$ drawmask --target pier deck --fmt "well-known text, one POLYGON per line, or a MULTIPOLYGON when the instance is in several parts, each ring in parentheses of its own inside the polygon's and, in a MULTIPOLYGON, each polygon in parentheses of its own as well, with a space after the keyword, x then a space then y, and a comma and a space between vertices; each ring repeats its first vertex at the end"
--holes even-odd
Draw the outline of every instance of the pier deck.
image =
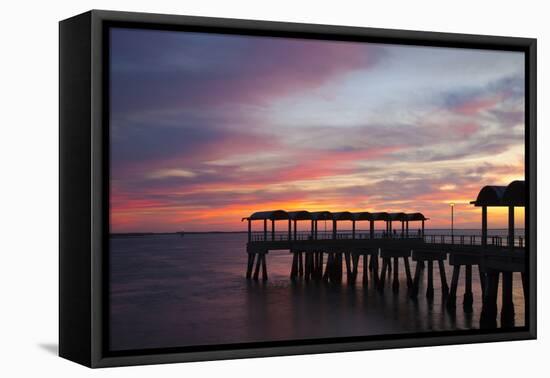
MULTIPOLYGON (((479 271, 483 302, 480 327, 494 327, 496 322, 499 276, 502 275, 502 299, 501 322, 504 327, 513 326, 512 279, 514 271, 521 273, 525 301, 528 296, 526 262, 526 244, 523 237, 515 234, 515 207, 525 207, 525 181, 514 181, 507 186, 486 186, 481 189, 473 205, 481 208, 481 235, 429 235, 425 235, 425 223, 428 219, 421 213, 355 212, 303 211, 291 211, 277 210, 256 212, 242 220, 248 223, 248 240, 246 248, 248 259, 246 278, 258 280, 261 267, 263 281, 267 279, 267 255, 273 250, 288 250, 293 256, 289 274, 292 281, 300 278, 326 281, 337 284, 342 282, 344 261, 349 285, 356 282, 361 256, 363 260, 363 285, 368 286, 369 274, 376 289, 383 290, 386 277, 393 270, 392 290, 399 290, 399 259, 403 260, 411 298, 416 298, 422 271, 428 267, 426 297, 432 300, 434 291, 433 271, 435 262, 440 273, 441 291, 449 310, 454 310, 461 267, 465 268, 464 312, 471 311, 472 299, 472 266, 476 265, 479 271), (506 207, 508 211, 508 231, 506 236, 488 235, 488 207, 506 207), (445 263, 453 267, 450 289, 447 284, 445 263), (263 222, 263 231, 253 233, 251 224, 256 221, 263 222), (340 222, 351 222, 352 231, 337 229, 340 222), (286 223, 284 232, 276 232, 275 221, 282 221, 286 223), (298 231, 298 221, 308 223, 309 231, 298 231), (409 258, 416 262, 414 280, 411 275, 409 258), (410 232, 410 222, 417 222, 420 226, 416 232, 410 232), (384 222, 385 230, 381 232, 376 230, 375 222, 384 222), (358 230, 357 226, 368 222, 369 230, 358 230), (319 222, 324 222, 324 231, 318 231, 319 222), (268 221, 272 223, 268 233, 268 221), (380 261, 383 269, 379 272, 380 261), (327 222, 331 228, 327 232, 327 222), (395 221, 399 226, 394 229, 395 221)), ((455 208, 451 202, 451 212, 455 208)))
POLYGON ((247 244, 248 261, 247 278, 258 279, 261 269, 262 279, 267 280, 267 256, 270 251, 286 250, 293 255, 290 271, 290 279, 320 280, 338 284, 342 282, 345 270, 348 284, 356 284, 361 256, 363 260, 363 270, 362 281, 364 286, 369 286, 369 275, 371 285, 379 290, 383 290, 386 277, 390 278, 393 269, 392 291, 398 291, 400 286, 398 275, 399 262, 402 258, 406 273, 406 286, 413 300, 418 294, 419 281, 426 262, 428 271, 426 297, 431 300, 434 292, 434 280, 433 276, 434 264, 439 269, 441 290, 448 309, 454 312, 457 295, 457 289, 461 267, 465 268, 465 280, 466 290, 463 301, 464 312, 471 312, 473 303, 472 286, 472 266, 476 265, 480 273, 480 279, 483 302, 480 327, 496 327, 498 279, 501 273, 503 285, 503 303, 501 311, 501 324, 506 327, 514 324, 511 274, 519 271, 522 275, 522 282, 525 298, 528 290, 525 285, 526 255, 523 239, 518 238, 511 243, 503 241, 501 237, 488 238, 484 241, 479 237, 456 235, 382 237, 373 237, 357 234, 352 237, 347 233, 333 234, 331 238, 316 238, 312 235, 295 239, 284 233, 277 235, 250 235, 250 240, 247 244), (449 287, 445 273, 445 263, 453 268, 452 280, 449 287), (417 262, 413 279, 411 273, 409 258, 417 262))

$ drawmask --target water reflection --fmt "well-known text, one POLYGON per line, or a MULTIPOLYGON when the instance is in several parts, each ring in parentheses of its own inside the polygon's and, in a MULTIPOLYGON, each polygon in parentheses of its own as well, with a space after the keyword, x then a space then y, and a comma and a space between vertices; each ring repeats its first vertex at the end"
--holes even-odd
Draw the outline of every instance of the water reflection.
MULTIPOLYGON (((270 253, 267 258, 269 277, 267 282, 245 280, 246 259, 244 248, 247 235, 237 234, 214 235, 158 236, 111 240, 110 273, 111 284, 110 295, 111 348, 116 350, 284 340, 395 334, 430 331, 478 328, 481 308, 481 293, 477 268, 473 267, 473 311, 466 314, 461 307, 465 280, 459 281, 456 310, 446 310, 438 278, 434 280, 434 300, 426 300, 426 273, 422 273, 419 294, 415 300, 408 297, 405 272, 402 265, 399 270, 400 290, 394 293, 391 287, 391 279, 387 279, 383 292, 373 289, 371 280, 367 289, 362 284, 362 263, 359 267, 355 285, 347 285, 345 270, 342 285, 336 285, 315 281, 297 281, 293 283, 289 278, 291 255, 284 252, 270 253)), ((519 275, 514 277, 514 298, 517 327, 524 325, 523 295, 519 275)), ((447 277, 451 276, 450 268, 446 266, 447 277)), ((410 268, 414 272, 415 262, 410 268)))

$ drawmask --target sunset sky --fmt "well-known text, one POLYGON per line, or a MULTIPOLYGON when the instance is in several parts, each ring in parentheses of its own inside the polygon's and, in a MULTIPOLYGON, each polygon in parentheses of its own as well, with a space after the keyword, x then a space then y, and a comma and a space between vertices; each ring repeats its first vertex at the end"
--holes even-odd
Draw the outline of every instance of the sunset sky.
MULTIPOLYGON (((524 176, 524 53, 308 40, 124 29, 112 29, 111 34, 111 232, 247 230, 241 218, 260 210, 398 211, 421 212, 430 218, 426 227, 449 228, 451 202, 455 203, 455 228, 479 228, 481 211, 469 204, 484 184, 505 185, 524 176)), ((489 228, 505 226, 504 209, 490 211, 489 228)))

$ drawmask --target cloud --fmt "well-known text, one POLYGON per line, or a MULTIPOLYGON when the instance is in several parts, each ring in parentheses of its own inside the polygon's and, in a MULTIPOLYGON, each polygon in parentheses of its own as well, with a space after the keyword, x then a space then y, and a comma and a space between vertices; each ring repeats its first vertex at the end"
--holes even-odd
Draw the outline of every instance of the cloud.
MULTIPOLYGON (((466 207, 481 186, 523 177, 524 99, 522 74, 503 75, 480 73, 479 83, 471 81, 450 86, 443 69, 434 74, 427 83, 406 82, 402 65, 393 66, 386 61, 388 51, 393 51, 392 62, 397 61, 401 52, 411 67, 418 63, 410 50, 351 43, 162 32, 119 30, 112 35, 111 172, 111 208, 113 231, 141 231, 243 229, 239 219, 254 211, 278 208, 320 210, 421 211, 431 218, 431 224, 444 225, 447 220, 448 202, 456 202, 464 215, 463 222, 474 224, 477 214, 466 207), (377 82, 368 96, 361 96, 373 80, 377 82), (352 107, 344 99, 353 99, 352 107), (329 103, 330 111, 322 106, 329 103)), ((490 58, 484 52, 483 63, 471 66, 485 66, 490 58)), ((464 59, 474 61, 477 54, 470 52, 464 59)), ((422 54, 424 65, 429 57, 422 54)))
POLYGON ((507 107, 512 103, 523 103, 525 81, 523 72, 517 74, 492 81, 484 86, 458 88, 447 93, 442 96, 442 104, 444 108, 461 115, 470 116, 474 116, 484 112, 491 111, 503 107, 507 107))
POLYGON ((119 127, 111 138, 111 153, 112 169, 115 176, 119 177, 146 173, 160 169, 180 169, 185 166, 192 170, 198 162, 202 161, 222 158, 235 153, 252 153, 257 150, 275 148, 278 143, 277 138, 271 135, 244 129, 232 129, 213 119, 198 120, 188 119, 183 119, 180 124, 174 124, 159 118, 155 124, 152 120, 145 122, 132 122, 119 127))
POLYGON ((196 173, 189 170, 181 169, 159 169, 148 174, 147 177, 153 179, 161 179, 171 177, 178 177, 189 178, 196 177, 196 173))
POLYGON ((382 48, 349 42, 304 40, 294 39, 220 35, 211 34, 207 37, 194 33, 168 32, 150 32, 145 34, 141 31, 122 29, 113 29, 111 39, 111 85, 112 107, 115 117, 137 110, 210 107, 226 104, 251 104, 260 105, 274 98, 317 87, 334 78, 355 70, 364 69, 376 64, 384 54, 382 48))

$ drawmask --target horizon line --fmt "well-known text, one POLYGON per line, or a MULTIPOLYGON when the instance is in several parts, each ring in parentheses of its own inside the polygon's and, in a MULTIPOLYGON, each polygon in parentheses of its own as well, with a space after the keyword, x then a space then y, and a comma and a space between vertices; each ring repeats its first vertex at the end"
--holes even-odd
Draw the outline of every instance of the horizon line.
MULTIPOLYGON (((143 234, 153 235, 170 234, 178 234, 182 233, 187 234, 200 234, 223 233, 249 233, 246 230, 242 231, 218 230, 194 231, 186 231, 183 230, 179 231, 140 231, 118 232, 110 232, 109 235, 120 235, 143 234)), ((452 230, 456 231, 465 230, 469 231, 476 230, 481 230, 481 228, 455 228, 452 230)), ((451 228, 425 228, 425 231, 434 230, 451 230, 451 228)), ((488 230, 507 230, 507 227, 497 227, 495 228, 488 228, 488 230)), ((522 227, 520 228, 515 228, 515 230, 523 230, 526 228, 522 227)), ((263 232, 263 229, 258 231, 251 231, 254 233, 263 232)), ((287 232, 285 231, 276 231, 276 233, 287 232)), ((384 231, 383 229, 378 229, 374 231, 384 231)), ((353 231, 351 230, 338 230, 341 231, 353 231)), ((269 229, 267 233, 272 233, 269 229)), ((297 231, 300 232, 309 232, 307 231, 297 231)), ((362 231, 370 231, 366 229, 362 231)))

